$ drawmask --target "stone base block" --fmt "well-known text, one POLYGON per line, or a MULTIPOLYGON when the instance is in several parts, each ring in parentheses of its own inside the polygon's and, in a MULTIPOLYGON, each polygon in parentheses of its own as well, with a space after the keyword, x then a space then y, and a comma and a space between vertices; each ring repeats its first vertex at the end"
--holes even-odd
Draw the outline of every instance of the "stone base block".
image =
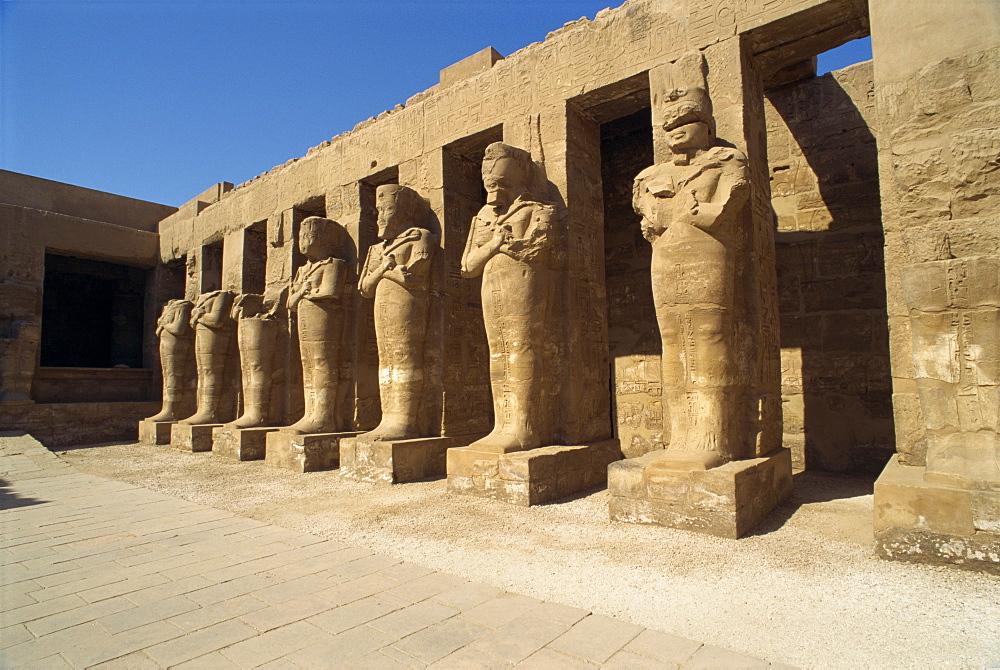
POLYGON ((619 440, 614 439, 589 444, 569 446, 552 446, 505 454, 474 450, 470 447, 450 448, 447 453, 447 475, 448 491, 488 498, 523 506, 535 505, 605 484, 609 464, 622 458, 619 440))
POLYGON ((368 440, 363 437, 345 439, 340 442, 340 476, 357 481, 390 484, 410 482, 446 474, 446 454, 450 447, 469 443, 469 436, 455 437, 434 437, 387 441, 368 440))
POLYGON ((884 559, 933 564, 950 564, 965 568, 1000 574, 1000 492, 958 488, 925 480, 923 467, 901 465, 896 458, 892 458, 876 482, 874 489, 874 528, 876 553, 884 559))
POLYGON ((213 424, 193 425, 174 423, 171 429, 170 443, 172 447, 183 451, 198 452, 211 451, 213 442, 213 429, 223 424, 213 424))
POLYGON ((214 429, 212 451, 221 456, 241 461, 265 459, 266 437, 268 433, 278 430, 278 427, 260 427, 240 429, 228 425, 224 425, 214 429))
POLYGON ((145 420, 140 420, 138 427, 138 440, 140 444, 149 445, 164 445, 171 444, 171 435, 172 427, 175 422, 164 422, 145 420))
POLYGON ((608 473, 610 519, 621 522, 654 524, 736 539, 747 533, 777 506, 792 495, 792 471, 790 450, 782 448, 764 457, 732 462, 706 470, 666 472, 648 467, 663 451, 654 451, 640 457, 612 464, 608 473))
POLYGON ((359 432, 324 433, 316 434, 296 434, 284 433, 279 430, 266 434, 266 447, 265 462, 268 466, 285 468, 298 472, 311 472, 337 468, 339 464, 340 450, 340 439, 358 436, 359 432))

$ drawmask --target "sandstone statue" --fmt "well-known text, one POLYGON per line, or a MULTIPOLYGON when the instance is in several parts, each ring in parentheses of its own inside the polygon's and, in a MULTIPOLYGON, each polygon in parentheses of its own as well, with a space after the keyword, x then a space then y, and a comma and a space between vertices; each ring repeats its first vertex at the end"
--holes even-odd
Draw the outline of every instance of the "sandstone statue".
POLYGON ((414 189, 392 184, 378 187, 376 194, 378 217, 378 234, 383 243, 370 246, 359 280, 359 291, 366 298, 374 297, 374 318, 379 357, 379 385, 382 413, 381 424, 361 437, 378 440, 396 440, 419 437, 419 423, 424 373, 423 364, 429 300, 429 271, 438 239, 426 228, 431 213, 427 203, 414 189))
POLYGON ((940 232, 913 237, 911 252, 918 262, 901 269, 902 294, 909 309, 914 374, 925 430, 927 481, 959 488, 1000 491, 1000 255, 953 258, 947 236, 940 232))
POLYGON ((487 201, 472 222, 461 265, 462 275, 467 278, 481 275, 483 313, 490 355, 490 374, 495 416, 494 426, 490 434, 469 446, 474 450, 504 453, 530 449, 552 443, 555 438, 551 410, 542 400, 543 366, 542 353, 546 345, 546 331, 550 292, 556 279, 554 246, 560 220, 555 206, 541 201, 530 192, 534 167, 529 152, 498 142, 486 147, 482 169, 487 201))
POLYGON ((262 294, 240 294, 234 302, 232 317, 236 321, 242 379, 243 401, 243 414, 228 426, 239 429, 266 426, 270 417, 270 402, 272 387, 273 365, 280 323, 275 313, 279 305, 277 300, 269 300, 262 294))
POLYGON ((179 422, 184 425, 199 425, 223 423, 232 418, 233 411, 229 404, 231 392, 229 378, 233 324, 231 316, 234 294, 228 291, 216 290, 199 296, 193 308, 190 322, 195 332, 194 346, 197 371, 197 410, 194 415, 179 422))
POLYGON ((672 159, 643 170, 634 181, 633 205, 642 218, 642 231, 653 247, 651 266, 653 298, 662 344, 661 380, 665 433, 669 433, 668 447, 655 464, 668 470, 707 469, 742 457, 731 434, 734 417, 734 380, 733 319, 736 259, 734 255, 740 236, 740 214, 748 199, 747 159, 739 150, 717 145, 714 136, 714 121, 705 79, 703 57, 698 53, 684 55, 673 67, 673 88, 667 94, 663 110, 663 125, 672 159))
POLYGON ((339 429, 337 415, 338 369, 344 321, 342 295, 347 273, 347 261, 334 255, 342 250, 346 232, 340 223, 316 216, 303 220, 300 225, 299 249, 308 261, 296 272, 290 291, 287 304, 290 311, 297 312, 299 343, 303 372, 305 411, 303 418, 282 431, 303 434, 328 433, 339 429))
POLYGON ((178 421, 189 416, 190 389, 192 381, 194 346, 194 332, 191 325, 191 319, 194 303, 187 300, 170 300, 164 307, 157 323, 156 335, 159 339, 159 350, 163 382, 162 396, 163 404, 160 412, 146 420, 157 422, 165 422, 178 421))

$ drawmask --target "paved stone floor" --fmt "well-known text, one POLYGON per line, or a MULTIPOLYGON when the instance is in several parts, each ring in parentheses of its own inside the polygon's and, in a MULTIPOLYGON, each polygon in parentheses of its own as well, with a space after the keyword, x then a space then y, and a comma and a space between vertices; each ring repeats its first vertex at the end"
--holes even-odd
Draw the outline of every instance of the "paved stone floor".
POLYGON ((567 606, 523 596, 349 546, 130 485, 77 472, 30 437, 0 437, 0 667, 201 668, 425 667, 478 668, 528 667, 541 668, 611 667, 628 668, 765 668, 764 661, 567 606))

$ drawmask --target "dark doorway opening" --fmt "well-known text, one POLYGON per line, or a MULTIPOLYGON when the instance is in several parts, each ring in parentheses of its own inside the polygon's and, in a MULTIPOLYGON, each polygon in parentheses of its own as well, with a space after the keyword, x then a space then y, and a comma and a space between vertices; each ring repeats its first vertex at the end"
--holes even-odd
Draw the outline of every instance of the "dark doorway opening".
POLYGON ((45 266, 40 363, 41 367, 85 367, 108 368, 119 366, 138 368, 143 367, 143 315, 147 270, 123 265, 46 253, 45 266))

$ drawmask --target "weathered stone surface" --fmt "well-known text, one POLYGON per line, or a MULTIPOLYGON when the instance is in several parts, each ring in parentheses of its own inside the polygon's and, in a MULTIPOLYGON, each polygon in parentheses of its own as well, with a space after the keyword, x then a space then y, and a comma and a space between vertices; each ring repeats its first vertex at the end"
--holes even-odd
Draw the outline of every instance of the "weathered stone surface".
POLYGON ((356 438, 348 438, 340 440, 340 466, 341 476, 353 480, 377 483, 392 484, 416 481, 431 477, 446 475, 446 455, 450 447, 468 443, 469 439, 460 437, 436 437, 395 440, 373 440, 365 433, 356 438))
POLYGON ((162 396, 164 405, 159 413, 148 419, 149 422, 175 422, 192 415, 195 410, 195 386, 197 378, 195 366, 194 343, 195 334, 191 322, 194 303, 187 300, 170 300, 164 307, 157 324, 156 334, 159 339, 159 349, 163 386, 162 396))
POLYGON ((14 406, 5 406, 0 412, 0 431, 22 431, 28 433, 48 447, 56 447, 112 441, 137 439, 137 426, 142 417, 149 416, 159 408, 159 402, 79 402, 75 403, 42 403, 14 406))
POLYGON ((875 484, 874 526, 876 551, 883 558, 933 564, 950 564, 1000 574, 1000 491, 977 491, 927 480, 925 467, 904 465, 892 458, 875 484))
POLYGON ((523 506, 539 504, 602 485, 607 481, 608 465, 621 458, 621 451, 617 440, 609 440, 591 444, 567 446, 551 446, 510 453, 500 453, 476 449, 475 444, 449 449, 447 455, 448 491, 492 499, 523 506))
POLYGON ((194 330, 194 346, 197 371, 197 410, 194 415, 181 420, 183 425, 206 425, 223 423, 235 418, 237 392, 232 380, 237 376, 238 356, 235 345, 235 323, 230 315, 235 295, 229 291, 215 290, 200 295, 191 312, 191 325, 194 330))
POLYGON ((611 464, 608 471, 609 507, 611 520, 635 523, 649 523, 733 538, 742 537, 792 494, 791 459, 790 450, 782 448, 765 457, 735 461, 711 469, 666 472, 656 466, 657 452, 611 464))
POLYGON ((503 58, 493 47, 488 47, 453 64, 440 71, 440 86, 448 86, 469 78, 492 67, 503 58))
POLYGON ((213 440, 213 430, 223 424, 202 424, 192 425, 178 422, 171 426, 171 436, 170 443, 173 448, 183 451, 194 452, 206 452, 212 450, 213 440))
POLYGON ((319 217, 310 217, 301 222, 299 248, 307 261, 297 272, 289 290, 287 306, 289 311, 296 312, 303 378, 305 405, 304 416, 288 429, 301 434, 322 434, 337 431, 343 422, 338 413, 338 374, 344 329, 343 290, 348 269, 346 261, 341 257, 345 252, 346 233, 343 227, 335 221, 319 217))
POLYGON ((380 186, 376 191, 379 237, 384 242, 369 247, 367 258, 361 269, 358 290, 364 298, 374 298, 374 323, 379 355, 379 391, 382 417, 379 426, 365 434, 366 439, 394 441, 420 437, 430 426, 424 388, 425 371, 424 354, 429 309, 431 269, 438 242, 430 229, 432 213, 426 201, 414 189, 392 184, 380 186))
POLYGON ((276 355, 278 336, 284 324, 277 318, 276 313, 281 306, 279 296, 244 293, 236 297, 231 317, 237 322, 237 336, 242 376, 242 394, 243 414, 230 425, 237 429, 260 427, 274 422, 277 413, 271 402, 275 384, 274 373, 274 362, 276 355))
POLYGON ((772 206, 777 216, 776 257, 780 313, 781 371, 784 428, 783 445, 792 449, 794 468, 878 474, 895 450, 892 409, 889 340, 885 302, 884 236, 881 227, 876 139, 872 128, 875 118, 873 67, 870 61, 765 91, 765 99, 772 206))
POLYGON ((285 432, 278 430, 266 434, 266 444, 265 463, 270 466, 283 468, 298 472, 312 472, 337 468, 339 464, 341 439, 356 436, 357 432, 306 434, 285 432))
POLYGON ((538 199, 530 190, 536 181, 536 168, 529 153, 498 141, 485 149, 482 172, 487 201, 472 222, 462 261, 462 275, 469 279, 482 277, 482 304, 491 361, 490 374, 494 413, 494 425, 491 433, 469 446, 477 450, 503 453, 531 449, 552 444, 560 430, 558 418, 546 405, 552 397, 553 360, 545 355, 551 335, 561 260, 557 244, 562 231, 562 217, 557 208, 538 199))
POLYGON ((138 433, 138 440, 140 444, 157 445, 165 445, 171 443, 171 431, 175 421, 154 421, 151 419, 145 419, 139 422, 138 433))
POLYGON ((231 424, 227 424, 214 428, 212 432, 212 452, 220 456, 241 461, 264 459, 265 455, 267 434, 278 429, 273 427, 238 428, 231 424))

